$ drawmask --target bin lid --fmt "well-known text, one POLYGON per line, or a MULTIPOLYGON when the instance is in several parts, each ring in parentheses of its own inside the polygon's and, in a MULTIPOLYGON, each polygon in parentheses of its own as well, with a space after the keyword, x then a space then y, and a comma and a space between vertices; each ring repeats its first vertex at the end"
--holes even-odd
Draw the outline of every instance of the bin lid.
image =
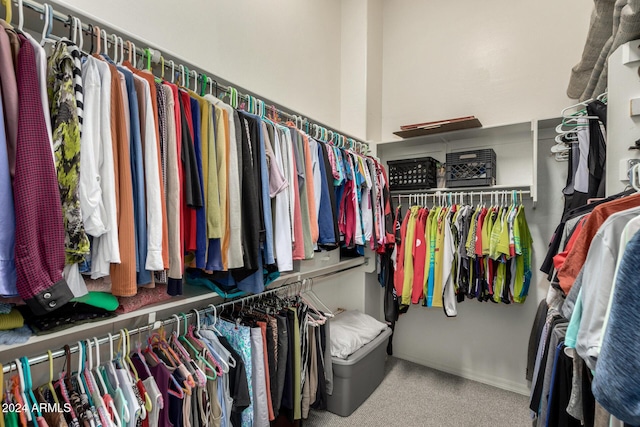
POLYGON ((373 351, 380 345, 384 344, 393 331, 388 327, 383 331, 375 338, 350 355, 345 359, 338 358, 336 357, 332 357, 332 363, 339 365, 348 366, 353 365, 357 363, 373 351))

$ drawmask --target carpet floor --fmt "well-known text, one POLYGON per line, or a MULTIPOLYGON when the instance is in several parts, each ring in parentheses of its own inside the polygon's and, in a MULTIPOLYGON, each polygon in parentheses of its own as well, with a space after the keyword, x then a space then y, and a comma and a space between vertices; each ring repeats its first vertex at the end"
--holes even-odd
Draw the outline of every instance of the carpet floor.
POLYGON ((528 397, 431 369, 405 360, 389 357, 386 362, 384 379, 382 383, 362 405, 348 417, 341 417, 327 411, 312 411, 304 426, 331 427, 354 426, 364 427, 373 426, 408 427, 435 426, 514 427, 531 425, 528 407, 528 397))

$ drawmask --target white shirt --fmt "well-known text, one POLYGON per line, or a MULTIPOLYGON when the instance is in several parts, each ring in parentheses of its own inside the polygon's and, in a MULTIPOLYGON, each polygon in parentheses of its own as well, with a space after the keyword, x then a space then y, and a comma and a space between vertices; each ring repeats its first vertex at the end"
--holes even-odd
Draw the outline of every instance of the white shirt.
MULTIPOLYGON (((275 199, 274 232, 276 259, 279 271, 289 271, 293 270, 292 227, 290 212, 291 201, 289 188, 293 185, 289 185, 284 190, 276 194, 275 199)), ((285 168, 280 136, 283 135, 281 127, 276 126, 274 134, 273 148, 277 165, 284 177, 288 177, 285 168)))
MULTIPOLYGON (((92 265, 91 278, 96 279, 110 274, 110 263, 121 263, 119 245, 116 199, 115 168, 112 145, 111 122, 111 74, 108 64, 96 58, 88 57, 83 67, 83 83, 85 87, 92 81, 88 77, 93 75, 94 71, 98 73, 99 81, 99 91, 85 89, 84 106, 84 120, 83 133, 81 141, 81 166, 80 183, 81 209, 83 205, 83 193, 90 195, 92 190, 100 193, 101 201, 101 207, 98 212, 104 227, 104 232, 100 235, 91 233, 94 237, 92 244, 92 265), (83 173, 83 162, 86 152, 91 153, 93 149, 94 163, 95 168, 91 174, 83 173), (99 189, 93 187, 97 181, 99 189), (88 82, 84 84, 85 76, 88 82), (86 144, 91 148, 85 148, 86 144)), ((90 207, 98 203, 92 197, 90 207)), ((86 225, 87 217, 83 209, 83 216, 86 225)))
POLYGON ((156 124, 153 114, 151 95, 149 84, 147 80, 134 74, 134 79, 143 84, 143 92, 138 91, 139 112, 144 153, 143 152, 145 177, 147 234, 147 257, 144 268, 149 271, 157 271, 164 270, 164 266, 162 254, 163 225, 162 218, 162 201, 160 181, 159 158, 159 145, 156 133, 156 124))

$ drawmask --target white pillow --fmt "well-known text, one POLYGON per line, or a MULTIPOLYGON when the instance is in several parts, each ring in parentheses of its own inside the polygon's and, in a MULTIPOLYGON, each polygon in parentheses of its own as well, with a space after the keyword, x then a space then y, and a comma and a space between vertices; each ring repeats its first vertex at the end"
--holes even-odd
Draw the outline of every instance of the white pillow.
POLYGON ((369 315, 356 311, 346 311, 339 314, 334 318, 330 322, 331 355, 340 358, 345 359, 359 349, 374 339, 383 331, 387 328, 386 324, 378 321, 369 315))

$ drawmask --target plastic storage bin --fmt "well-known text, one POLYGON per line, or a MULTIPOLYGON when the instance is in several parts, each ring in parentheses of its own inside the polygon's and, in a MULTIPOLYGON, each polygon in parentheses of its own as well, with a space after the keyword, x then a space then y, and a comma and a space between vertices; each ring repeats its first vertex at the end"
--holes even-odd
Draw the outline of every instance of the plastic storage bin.
POLYGON ((389 187, 391 191, 404 190, 415 190, 428 189, 436 187, 436 170, 439 162, 435 159, 431 157, 420 158, 392 161, 388 161, 389 187))
POLYGON ((333 394, 328 396, 327 409, 331 412, 344 417, 350 416, 371 394, 377 388, 384 378, 385 372, 386 349, 388 339, 391 334, 391 329, 387 328, 372 341, 362 347, 346 359, 332 357, 333 377, 333 394))
POLYGON ((470 151, 450 153, 446 154, 446 184, 448 188, 468 187, 479 186, 491 186, 496 184, 496 152, 492 149, 482 149, 470 151))

